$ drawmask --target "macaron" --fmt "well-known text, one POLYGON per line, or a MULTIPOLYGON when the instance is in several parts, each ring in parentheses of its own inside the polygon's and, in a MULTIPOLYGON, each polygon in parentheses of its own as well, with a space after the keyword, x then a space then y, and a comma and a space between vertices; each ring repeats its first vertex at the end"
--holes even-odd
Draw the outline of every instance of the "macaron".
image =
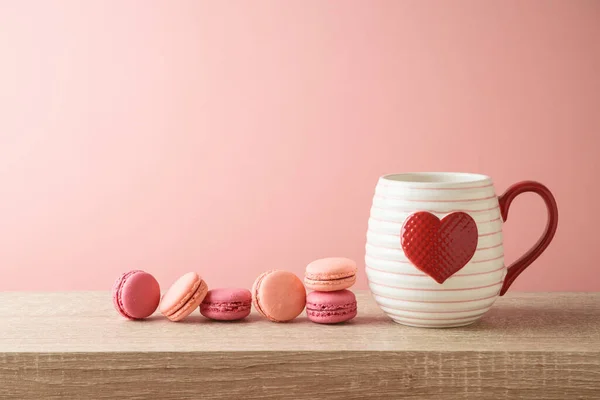
POLYGON ((307 299, 306 310, 308 319, 316 323, 325 324, 333 324, 348 321, 354 318, 357 314, 357 304, 355 294, 348 290, 339 290, 341 291, 323 292, 315 291, 308 294, 307 299))
POLYGON ((208 291, 207 283, 195 272, 189 272, 177 279, 163 296, 160 305, 160 310, 162 314, 172 321, 180 321, 192 313, 198 307, 205 297, 208 291))
POLYGON ((200 305, 200 311, 202 315, 213 320, 230 321, 242 319, 249 315, 251 311, 252 297, 251 293, 248 289, 234 288, 219 288, 211 290, 210 289, 200 305))
POLYGON ((356 280, 357 265, 354 261, 346 258, 336 257, 318 259, 312 262, 306 267, 304 283, 308 289, 319 291, 336 291, 346 289, 352 286, 356 280))
POLYGON ((297 276, 290 272, 281 270, 273 270, 262 273, 255 281, 252 288, 253 305, 260 315, 274 322, 284 322, 292 320, 303 312, 306 302, 306 291, 301 281, 297 276))
POLYGON ((156 311, 160 301, 160 286, 156 279, 149 273, 139 270, 132 270, 121 275, 116 281, 113 287, 113 303, 115 308, 123 317, 134 320, 148 317, 156 311))

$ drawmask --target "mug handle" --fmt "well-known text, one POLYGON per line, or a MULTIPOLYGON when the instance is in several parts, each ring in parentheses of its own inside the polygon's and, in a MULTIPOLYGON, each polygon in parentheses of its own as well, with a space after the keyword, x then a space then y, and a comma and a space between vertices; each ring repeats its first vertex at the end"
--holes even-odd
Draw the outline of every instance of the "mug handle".
POLYGON ((546 205, 548 213, 547 225, 543 234, 534 246, 518 259, 509 266, 507 272, 503 285, 500 292, 500 296, 504 295, 510 286, 521 273, 534 261, 540 256, 550 243, 554 236, 558 225, 558 210, 555 198, 547 187, 538 182, 532 181, 522 181, 511 186, 498 198, 501 215, 503 222, 506 222, 510 205, 517 195, 524 193, 531 192, 538 194, 544 201, 546 205))

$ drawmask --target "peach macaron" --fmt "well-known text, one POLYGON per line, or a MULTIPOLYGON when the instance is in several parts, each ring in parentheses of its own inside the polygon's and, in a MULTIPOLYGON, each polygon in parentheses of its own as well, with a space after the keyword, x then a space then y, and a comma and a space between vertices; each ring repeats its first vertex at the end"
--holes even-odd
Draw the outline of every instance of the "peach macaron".
POLYGON ((304 283, 308 289, 325 292, 342 290, 351 287, 356 281, 357 266, 353 260, 347 258, 337 257, 330 257, 316 260, 307 265, 305 273, 304 283))
POLYGON ((274 322, 284 322, 292 320, 302 313, 306 304, 306 290, 301 280, 297 276, 290 272, 281 270, 273 270, 262 273, 255 281, 252 288, 253 305, 260 315, 274 322))
POLYGON ((185 274, 175 281, 163 296, 160 305, 160 310, 163 315, 173 322, 181 321, 197 309, 205 297, 208 291, 208 287, 205 281, 195 272, 190 272, 185 274))

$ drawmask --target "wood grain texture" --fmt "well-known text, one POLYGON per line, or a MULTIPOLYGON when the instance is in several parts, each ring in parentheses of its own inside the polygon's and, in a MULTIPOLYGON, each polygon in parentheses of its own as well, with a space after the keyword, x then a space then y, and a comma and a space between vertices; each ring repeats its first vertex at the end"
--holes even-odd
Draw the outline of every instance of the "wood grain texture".
POLYGON ((482 320, 469 327, 448 329, 424 329, 404 327, 387 320, 367 292, 358 292, 359 316, 351 323, 335 326, 312 324, 303 317, 286 324, 271 323, 253 314, 248 320, 235 323, 211 322, 197 314, 184 323, 171 323, 157 315, 148 321, 134 322, 121 319, 112 308, 110 294, 105 292, 19 293, 0 293, 0 399, 7 399, 181 399, 204 398, 227 399, 291 398, 300 399, 331 398, 424 399, 600 399, 600 293, 510 294, 500 300, 482 320))

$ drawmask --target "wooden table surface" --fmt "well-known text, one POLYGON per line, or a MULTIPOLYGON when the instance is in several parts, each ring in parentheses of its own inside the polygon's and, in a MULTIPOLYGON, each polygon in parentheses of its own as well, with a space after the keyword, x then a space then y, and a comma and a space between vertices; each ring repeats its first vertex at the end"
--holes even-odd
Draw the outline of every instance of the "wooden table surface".
POLYGON ((465 328, 435 329, 413 328, 395 324, 380 311, 368 292, 357 292, 360 314, 350 323, 328 326, 311 323, 303 315, 291 323, 271 323, 254 313, 245 320, 231 323, 208 321, 197 312, 183 322, 173 324, 157 314, 146 321, 136 322, 123 320, 114 312, 109 292, 58 292, 44 293, 0 292, 0 399, 195 399, 199 398, 236 399, 288 398, 295 399, 337 398, 342 399, 374 398, 379 399, 600 399, 600 293, 510 293, 498 300, 493 309, 475 324, 465 328))

